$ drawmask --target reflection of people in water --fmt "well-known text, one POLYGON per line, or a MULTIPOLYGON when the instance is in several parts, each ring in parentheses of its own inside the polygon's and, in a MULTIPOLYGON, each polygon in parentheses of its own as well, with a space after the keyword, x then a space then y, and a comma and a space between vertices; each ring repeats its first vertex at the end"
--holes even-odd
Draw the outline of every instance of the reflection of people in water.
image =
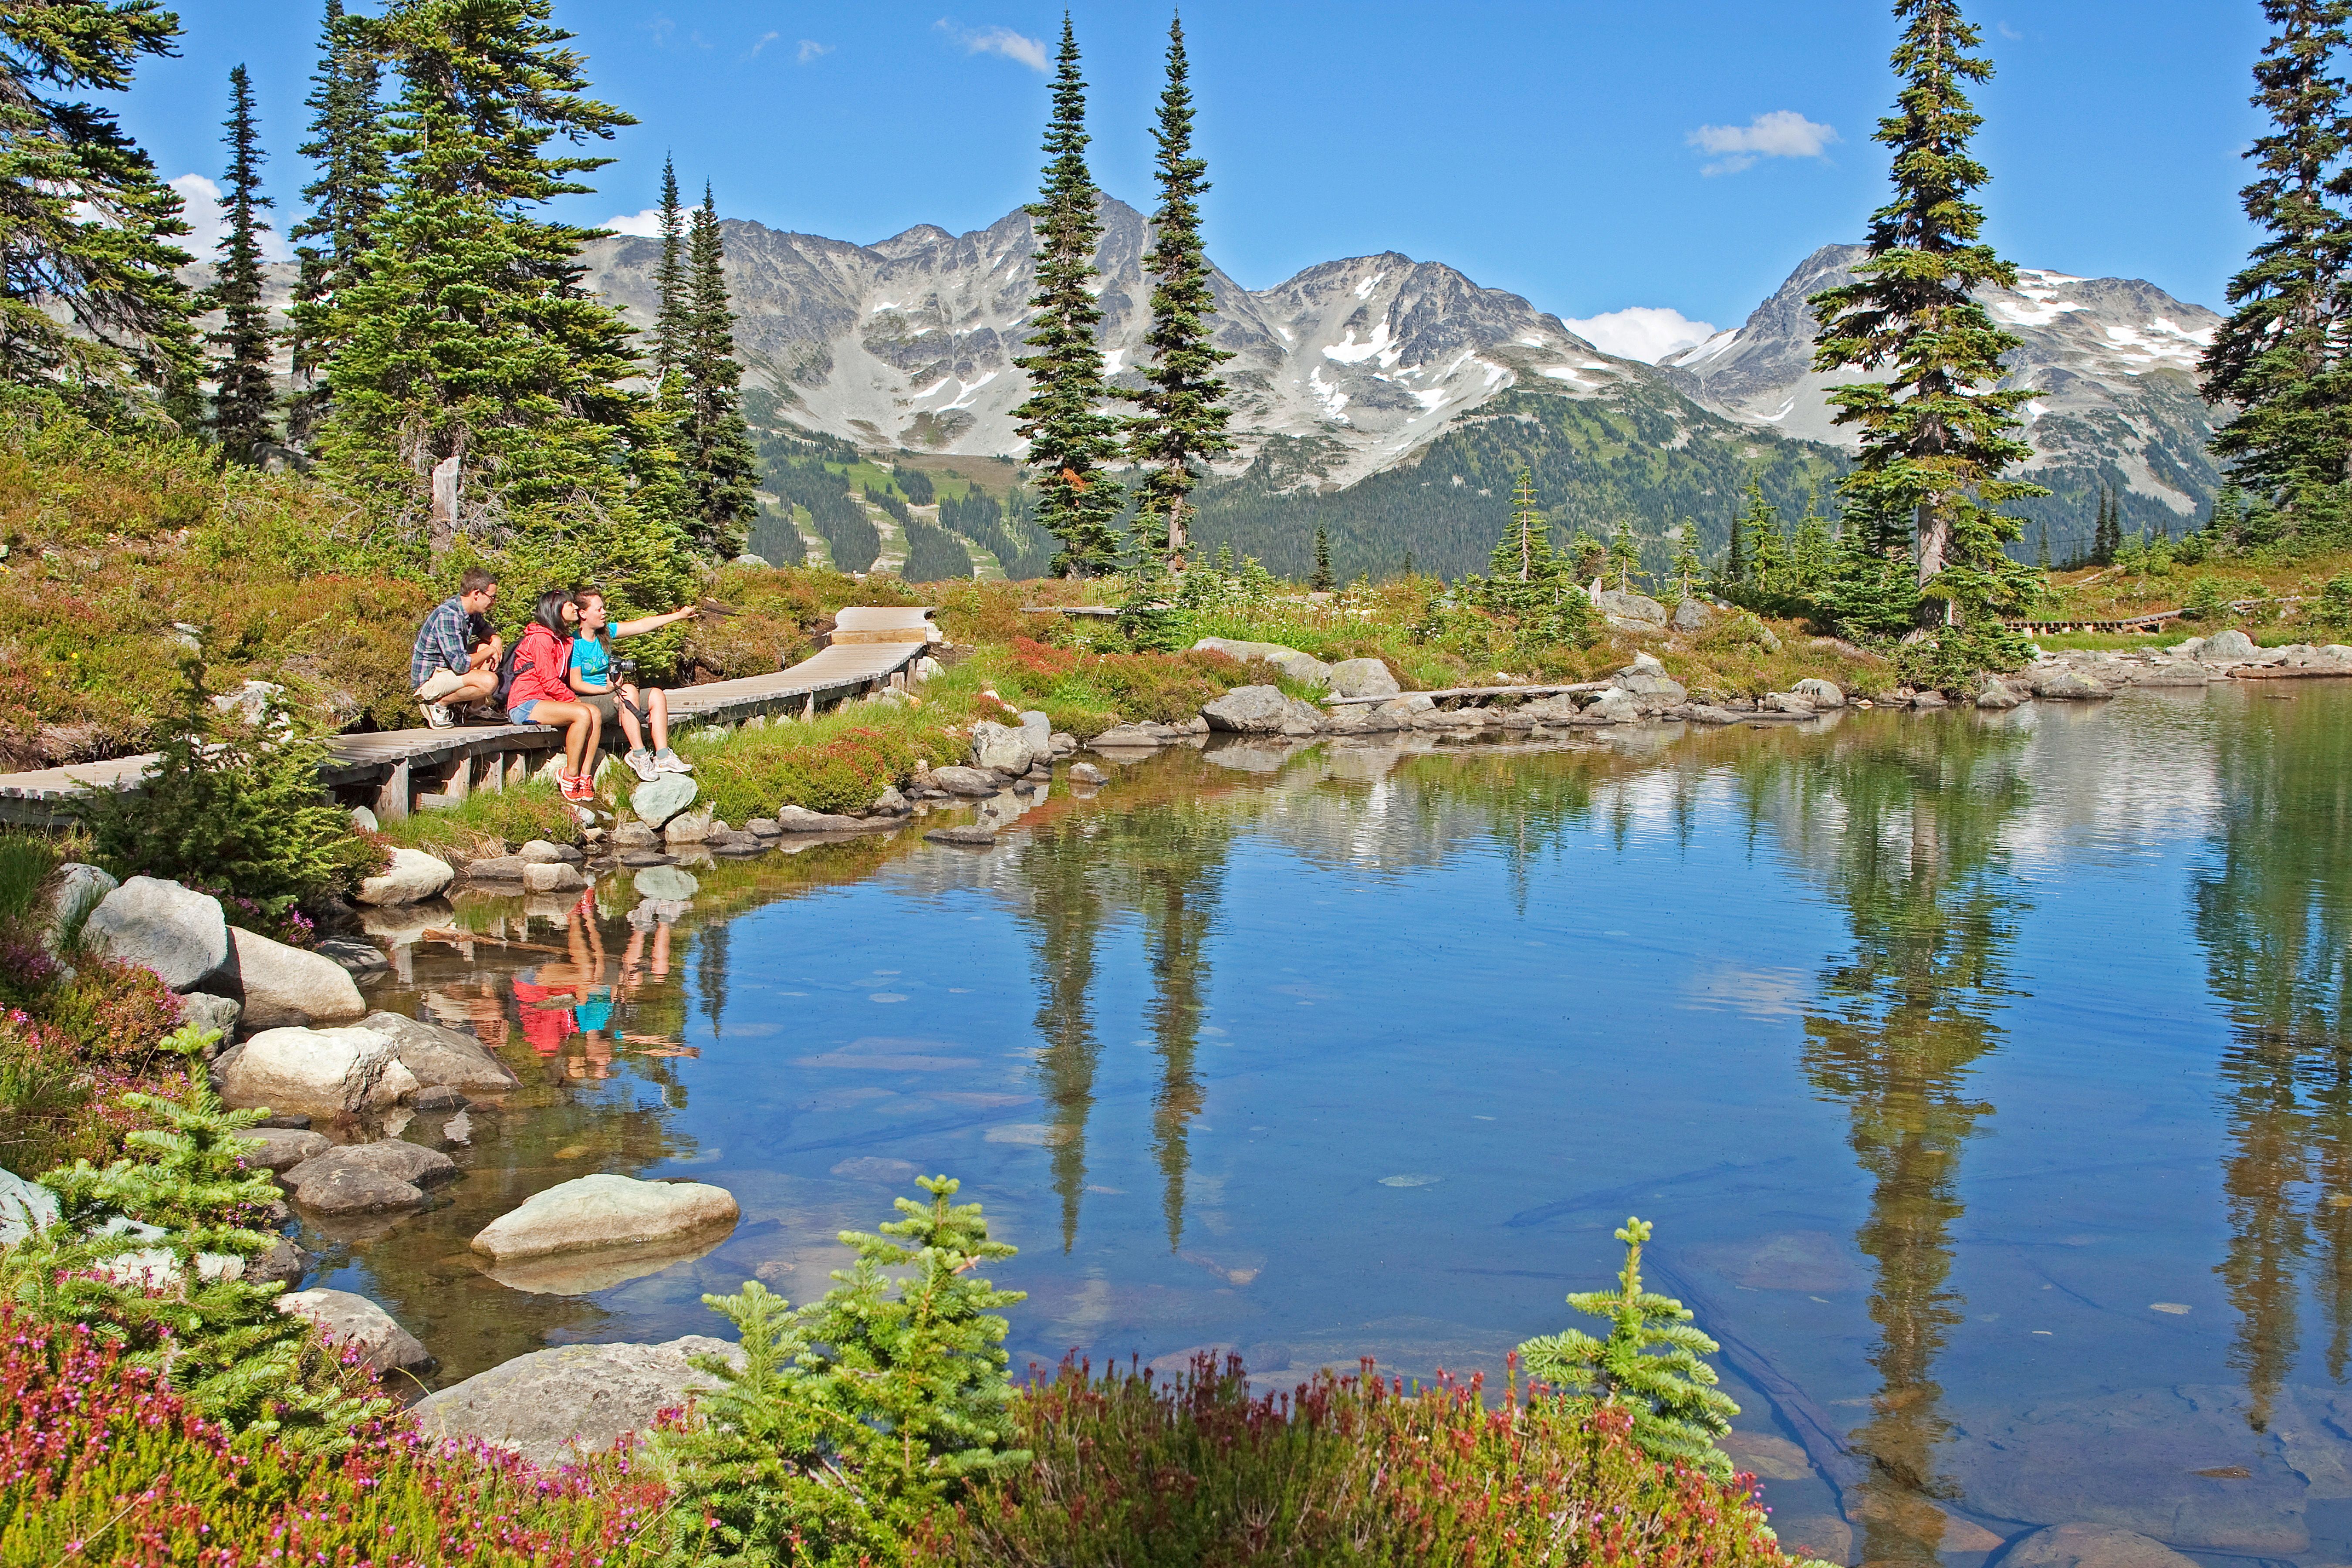
MULTIPOLYGON (((583 1014, 600 1032, 610 1018, 611 988, 604 977, 607 961, 593 912, 593 894, 583 894, 567 914, 568 962, 547 962, 518 973, 511 981, 524 1037, 534 1052, 548 1058, 560 1054, 568 1037, 584 1028, 583 1014)), ((609 1062, 609 1045, 604 1058, 609 1062)))

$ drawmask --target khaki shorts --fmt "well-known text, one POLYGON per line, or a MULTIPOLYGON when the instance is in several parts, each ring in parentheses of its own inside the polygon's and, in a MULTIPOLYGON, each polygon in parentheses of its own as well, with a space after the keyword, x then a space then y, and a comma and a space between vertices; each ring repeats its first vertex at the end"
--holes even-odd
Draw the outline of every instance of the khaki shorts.
MULTIPOLYGON (((575 693, 573 700, 596 711, 604 726, 610 727, 617 725, 618 710, 625 700, 617 692, 595 694, 575 693)), ((645 717, 635 703, 628 703, 629 710, 642 721, 645 717)))
POLYGON ((445 668, 435 671, 416 691, 416 700, 425 702, 437 701, 462 685, 466 678, 445 668))

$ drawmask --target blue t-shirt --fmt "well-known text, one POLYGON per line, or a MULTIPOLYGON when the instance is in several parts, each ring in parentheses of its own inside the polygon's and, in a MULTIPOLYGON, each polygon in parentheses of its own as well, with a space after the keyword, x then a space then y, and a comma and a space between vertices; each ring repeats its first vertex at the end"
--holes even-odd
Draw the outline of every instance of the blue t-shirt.
POLYGON ((609 687, 612 660, 611 648, 601 637, 582 637, 572 639, 570 668, 587 687, 602 689, 609 687))
POLYGON ((575 1004, 574 1013, 581 1030, 588 1032, 601 1031, 607 1026, 613 1010, 614 999, 611 987, 597 987, 591 990, 586 997, 575 1004))

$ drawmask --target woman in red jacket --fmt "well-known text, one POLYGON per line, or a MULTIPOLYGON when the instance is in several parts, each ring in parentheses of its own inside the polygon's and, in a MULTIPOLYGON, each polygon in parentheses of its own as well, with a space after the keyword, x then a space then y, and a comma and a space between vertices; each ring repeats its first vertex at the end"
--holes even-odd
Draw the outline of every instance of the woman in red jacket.
POLYGON ((542 594, 514 650, 507 711, 510 722, 562 726, 565 731, 564 763, 557 782, 565 800, 583 804, 594 798, 590 774, 598 755, 602 719, 595 709, 578 700, 567 681, 569 621, 577 615, 570 592, 556 588, 542 594))

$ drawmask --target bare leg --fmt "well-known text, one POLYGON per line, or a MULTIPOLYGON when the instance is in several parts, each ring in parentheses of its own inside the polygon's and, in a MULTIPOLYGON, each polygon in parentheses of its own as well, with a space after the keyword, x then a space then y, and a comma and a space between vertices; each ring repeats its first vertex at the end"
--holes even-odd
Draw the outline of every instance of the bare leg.
POLYGON ((656 751, 668 747, 668 720, 666 689, 655 689, 644 700, 650 721, 654 746, 656 751))
POLYGON ((617 719, 632 752, 644 749, 643 732, 638 720, 630 704, 637 697, 635 687, 624 686, 615 689, 615 707, 617 719))

